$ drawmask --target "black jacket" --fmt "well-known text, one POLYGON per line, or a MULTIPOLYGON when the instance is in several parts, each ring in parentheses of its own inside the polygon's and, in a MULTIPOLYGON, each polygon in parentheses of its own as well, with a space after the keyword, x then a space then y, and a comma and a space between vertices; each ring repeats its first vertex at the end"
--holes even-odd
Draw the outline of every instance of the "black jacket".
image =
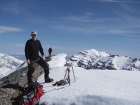
POLYGON ((31 39, 27 41, 25 47, 25 53, 26 59, 34 60, 38 58, 39 56, 39 50, 42 56, 43 54, 44 56, 44 52, 41 44, 39 40, 35 40, 35 41, 31 39))

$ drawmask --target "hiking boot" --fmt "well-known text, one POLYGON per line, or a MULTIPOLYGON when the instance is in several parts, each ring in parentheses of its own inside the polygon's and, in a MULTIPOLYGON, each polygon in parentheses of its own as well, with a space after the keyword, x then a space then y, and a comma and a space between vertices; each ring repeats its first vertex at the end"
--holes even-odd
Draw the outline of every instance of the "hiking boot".
POLYGON ((45 81, 46 83, 53 82, 53 79, 49 77, 45 79, 45 81))

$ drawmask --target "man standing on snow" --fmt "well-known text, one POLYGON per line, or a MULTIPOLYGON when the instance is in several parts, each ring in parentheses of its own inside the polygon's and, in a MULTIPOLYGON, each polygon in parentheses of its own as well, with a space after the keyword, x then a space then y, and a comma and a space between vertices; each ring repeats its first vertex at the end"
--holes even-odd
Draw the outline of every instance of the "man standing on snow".
POLYGON ((36 31, 32 31, 31 34, 32 38, 27 41, 25 47, 25 54, 28 65, 28 73, 27 71, 28 84, 33 82, 33 78, 32 74, 34 73, 35 65, 35 63, 38 63, 43 69, 44 67, 44 72, 45 72, 44 76, 45 82, 52 82, 53 80, 53 79, 49 77, 49 64, 44 60, 47 58, 45 58, 43 49, 41 44, 39 40, 35 39, 37 38, 37 33, 36 31), (42 59, 39 55, 39 51, 41 53, 42 57, 42 59))

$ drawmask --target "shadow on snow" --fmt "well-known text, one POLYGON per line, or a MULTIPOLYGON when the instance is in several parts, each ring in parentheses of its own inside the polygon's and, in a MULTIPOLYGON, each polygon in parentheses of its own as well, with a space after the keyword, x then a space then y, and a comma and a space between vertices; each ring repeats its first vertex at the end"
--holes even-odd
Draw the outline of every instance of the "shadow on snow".
POLYGON ((104 96, 90 95, 84 95, 86 96, 81 96, 77 97, 73 100, 65 99, 60 99, 56 102, 49 102, 49 99, 47 102, 43 102, 38 105, 140 105, 140 101, 138 102, 129 100, 125 100, 120 98, 108 97, 104 96))

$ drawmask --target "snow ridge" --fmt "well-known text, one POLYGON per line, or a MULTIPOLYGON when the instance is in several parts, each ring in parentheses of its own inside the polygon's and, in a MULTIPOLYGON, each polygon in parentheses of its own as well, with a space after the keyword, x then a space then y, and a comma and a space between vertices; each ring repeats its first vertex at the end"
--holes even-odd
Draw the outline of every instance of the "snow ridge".
POLYGON ((70 59, 76 67, 77 66, 82 67, 88 69, 99 69, 106 70, 104 69, 113 70, 111 69, 116 70, 140 70, 140 59, 136 58, 132 58, 128 56, 113 55, 105 53, 106 52, 100 52, 94 49, 90 49, 92 50, 86 50, 82 51, 77 54, 73 55, 70 59))
POLYGON ((11 69, 15 68, 22 63, 23 63, 23 61, 11 56, 4 54, 0 53, 0 68, 3 67, 10 68, 11 69))

